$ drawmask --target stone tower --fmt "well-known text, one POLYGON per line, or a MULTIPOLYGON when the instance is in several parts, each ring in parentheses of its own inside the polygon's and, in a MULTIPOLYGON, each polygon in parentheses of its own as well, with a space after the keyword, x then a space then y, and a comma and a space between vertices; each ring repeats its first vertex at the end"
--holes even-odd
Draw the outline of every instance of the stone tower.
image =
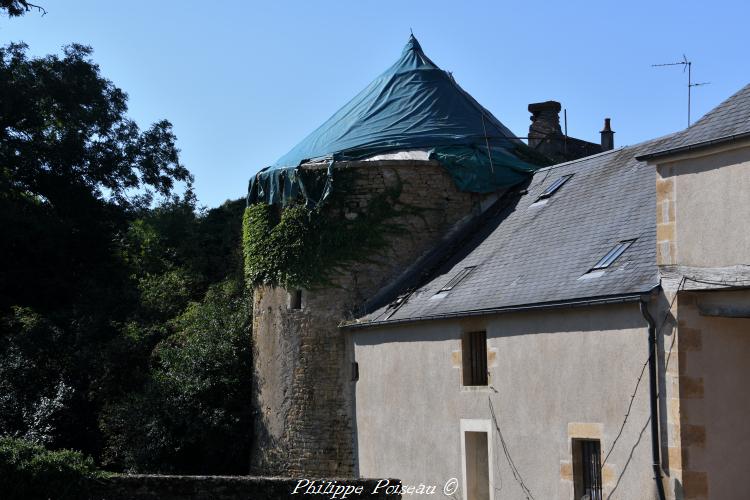
MULTIPOLYGON (((442 70, 426 56, 412 35, 398 60, 353 99, 273 165, 259 172, 251 181, 248 200, 278 206, 292 200, 317 201, 321 180, 326 180, 326 190, 338 201, 320 206, 328 220, 361 221, 359 234, 365 242, 373 215, 388 212, 388 225, 395 230, 382 233, 377 250, 334 269, 323 284, 301 290, 262 286, 254 288, 253 323, 256 429, 251 461, 254 473, 337 477, 357 475, 354 385, 358 373, 346 335, 339 327, 340 322, 353 319, 379 301, 394 300, 390 288, 420 260, 491 203, 507 188, 524 182, 537 167, 530 161, 539 156, 457 84, 451 74, 442 70)), ((252 280, 264 283, 293 282, 272 279, 252 280)), ((309 248, 283 240, 291 248, 309 248)))
POLYGON ((343 477, 356 475, 356 437, 353 425, 356 408, 353 397, 356 374, 346 335, 338 326, 342 321, 351 319, 363 305, 463 223, 467 222, 496 196, 461 192, 443 167, 434 160, 381 160, 336 163, 336 169, 348 169, 354 172, 354 182, 344 195, 345 217, 359 217, 367 213, 369 202, 398 185, 400 193, 392 202, 397 210, 401 205, 416 208, 391 220, 402 229, 388 237, 388 246, 365 262, 355 263, 335 273, 330 286, 308 290, 288 290, 270 287, 255 287, 253 303, 253 339, 255 363, 255 393, 256 425, 252 461, 255 473, 294 476, 303 474, 315 476, 343 477))

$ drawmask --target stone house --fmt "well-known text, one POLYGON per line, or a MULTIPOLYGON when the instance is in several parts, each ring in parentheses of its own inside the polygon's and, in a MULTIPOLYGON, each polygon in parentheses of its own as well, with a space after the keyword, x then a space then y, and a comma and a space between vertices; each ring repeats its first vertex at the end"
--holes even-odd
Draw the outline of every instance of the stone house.
MULTIPOLYGON (((455 477, 458 488, 452 496, 467 499, 531 498, 542 499, 653 499, 743 498, 742 473, 750 468, 750 394, 744 387, 750 376, 750 234, 750 84, 683 132, 615 150, 608 122, 602 132, 602 146, 559 137, 559 105, 550 102, 529 106, 533 115, 528 144, 543 145, 546 157, 574 159, 533 170, 520 181, 483 192, 461 189, 443 159, 406 147, 336 162, 334 168, 359 172, 344 196, 349 214, 365 213, 372 200, 398 182, 394 205, 420 205, 423 213, 406 212, 393 216, 404 230, 389 236, 389 246, 366 261, 338 270, 327 285, 305 289, 257 284, 253 303, 257 425, 253 461, 258 472, 292 475, 331 475, 399 478, 407 485, 436 485, 439 497, 445 484, 455 477)), ((252 188, 267 195, 293 176, 252 188)), ((331 164, 305 160, 297 169, 332 169, 331 164)))

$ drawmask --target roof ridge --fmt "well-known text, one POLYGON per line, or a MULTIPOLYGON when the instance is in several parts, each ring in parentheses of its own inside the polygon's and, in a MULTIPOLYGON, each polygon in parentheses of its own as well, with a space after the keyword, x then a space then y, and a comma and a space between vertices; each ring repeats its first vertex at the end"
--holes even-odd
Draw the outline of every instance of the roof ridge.
POLYGON ((683 131, 679 131, 663 135, 664 136, 646 140, 630 145, 626 145, 599 153, 576 159, 541 168, 535 171, 534 175, 540 172, 548 171, 555 168, 562 167, 599 157, 616 152, 621 152, 630 149, 635 149, 648 146, 647 145, 671 138, 681 133, 683 131))
POLYGON ((555 168, 562 167, 577 163, 588 160, 594 158, 621 151, 630 147, 631 146, 621 146, 621 147, 610 150, 605 151, 591 155, 576 159, 552 165, 538 169, 534 173, 534 175, 541 172, 545 172, 555 168))

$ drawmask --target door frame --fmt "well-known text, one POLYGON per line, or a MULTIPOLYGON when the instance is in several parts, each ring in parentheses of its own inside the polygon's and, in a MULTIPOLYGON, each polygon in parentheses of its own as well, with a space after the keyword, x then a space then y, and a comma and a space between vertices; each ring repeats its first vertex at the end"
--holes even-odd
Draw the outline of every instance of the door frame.
POLYGON ((494 469, 493 436, 491 421, 488 419, 460 419, 460 436, 462 475, 462 489, 464 499, 468 493, 467 484, 466 440, 465 432, 483 432, 487 434, 488 456, 489 496, 490 500, 494 500, 494 478, 493 473, 494 469))

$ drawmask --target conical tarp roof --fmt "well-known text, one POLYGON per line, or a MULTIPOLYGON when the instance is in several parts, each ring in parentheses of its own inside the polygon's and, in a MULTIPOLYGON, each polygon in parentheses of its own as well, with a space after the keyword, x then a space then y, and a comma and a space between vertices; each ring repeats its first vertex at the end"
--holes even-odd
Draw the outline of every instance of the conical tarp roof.
POLYGON ((491 192, 520 182, 537 167, 521 158, 528 148, 506 127, 459 86, 448 72, 442 70, 425 55, 417 39, 412 34, 398 60, 344 106, 273 165, 259 172, 250 184, 249 202, 262 201, 274 203, 302 194, 309 197, 296 168, 302 163, 314 159, 348 160, 365 158, 376 154, 413 149, 431 149, 431 157, 440 160, 463 191, 491 192))

